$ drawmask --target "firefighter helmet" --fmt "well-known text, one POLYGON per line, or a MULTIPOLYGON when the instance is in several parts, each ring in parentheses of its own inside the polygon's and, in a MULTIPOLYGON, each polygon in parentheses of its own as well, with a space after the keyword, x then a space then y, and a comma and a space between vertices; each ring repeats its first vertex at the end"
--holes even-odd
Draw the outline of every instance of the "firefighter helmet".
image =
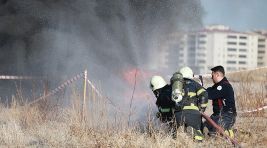
POLYGON ((158 89, 162 88, 166 85, 167 85, 166 81, 160 76, 153 76, 151 79, 150 83, 150 87, 152 90, 153 91, 157 90, 158 89))
POLYGON ((192 79, 193 77, 193 73, 192 69, 186 66, 187 67, 182 67, 179 72, 183 75, 184 78, 192 79))

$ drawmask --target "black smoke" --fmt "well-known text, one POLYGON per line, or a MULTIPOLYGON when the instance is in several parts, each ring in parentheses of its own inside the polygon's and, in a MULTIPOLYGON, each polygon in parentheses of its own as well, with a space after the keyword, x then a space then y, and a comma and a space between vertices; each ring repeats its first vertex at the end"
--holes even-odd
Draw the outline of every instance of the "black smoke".
POLYGON ((170 33, 200 27, 201 25, 202 11, 200 0, 0 0, 0 74, 48 76, 51 81, 57 81, 64 78, 69 77, 87 68, 91 79, 96 82, 100 81, 103 88, 108 94, 115 90, 109 89, 120 89, 123 84, 121 79, 120 72, 125 69, 135 67, 149 69, 152 61, 158 57, 161 41, 165 39, 170 33))

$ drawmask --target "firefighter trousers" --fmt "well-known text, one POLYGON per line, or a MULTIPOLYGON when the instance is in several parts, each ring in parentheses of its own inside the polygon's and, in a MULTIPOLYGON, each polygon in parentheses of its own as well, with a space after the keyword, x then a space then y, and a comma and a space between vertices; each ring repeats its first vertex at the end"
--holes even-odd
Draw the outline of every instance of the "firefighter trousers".
POLYGON ((178 128, 179 126, 183 126, 187 127, 189 126, 193 128, 194 132, 194 139, 199 141, 203 140, 204 137, 201 131, 201 128, 202 120, 200 112, 197 110, 189 109, 183 110, 179 112, 175 112, 176 121, 178 128))

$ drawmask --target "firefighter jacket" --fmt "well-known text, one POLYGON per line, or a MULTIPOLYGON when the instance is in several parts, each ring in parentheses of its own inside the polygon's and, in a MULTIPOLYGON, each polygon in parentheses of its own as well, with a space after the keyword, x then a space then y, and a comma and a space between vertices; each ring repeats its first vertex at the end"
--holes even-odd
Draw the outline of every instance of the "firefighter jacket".
POLYGON ((216 115, 220 114, 221 109, 222 110, 226 112, 230 111, 236 114, 236 109, 235 102, 234 91, 231 84, 229 82, 225 76, 221 81, 215 84, 211 87, 207 88, 208 96, 210 100, 212 100, 213 109, 213 113, 216 115))
POLYGON ((155 90, 154 93, 157 99, 156 104, 158 106, 159 112, 169 114, 171 113, 172 115, 172 109, 174 108, 175 104, 176 103, 172 101, 171 96, 172 90, 170 85, 167 85, 162 88, 155 90))
POLYGON ((190 79, 184 78, 184 83, 183 87, 184 93, 182 103, 184 111, 186 109, 202 110, 206 108, 207 107, 208 99, 208 95, 206 91, 200 84, 195 81, 190 79))

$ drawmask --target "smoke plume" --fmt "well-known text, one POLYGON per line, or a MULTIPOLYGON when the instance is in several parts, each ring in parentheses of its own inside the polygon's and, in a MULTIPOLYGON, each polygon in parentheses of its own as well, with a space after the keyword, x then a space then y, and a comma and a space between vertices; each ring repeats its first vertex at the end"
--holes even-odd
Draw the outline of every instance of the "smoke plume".
POLYGON ((201 5, 199 0, 73 0, 0 0, 0 7, 0 74, 48 76, 52 82, 57 82, 62 79, 75 75, 85 69, 88 69, 89 77, 93 82, 100 82, 104 92, 106 94, 116 98, 118 93, 125 91, 124 83, 121 77, 121 72, 126 69, 139 68, 146 70, 150 70, 151 66, 156 61, 161 48, 160 44, 170 33, 195 28, 201 26, 202 10, 201 5))

